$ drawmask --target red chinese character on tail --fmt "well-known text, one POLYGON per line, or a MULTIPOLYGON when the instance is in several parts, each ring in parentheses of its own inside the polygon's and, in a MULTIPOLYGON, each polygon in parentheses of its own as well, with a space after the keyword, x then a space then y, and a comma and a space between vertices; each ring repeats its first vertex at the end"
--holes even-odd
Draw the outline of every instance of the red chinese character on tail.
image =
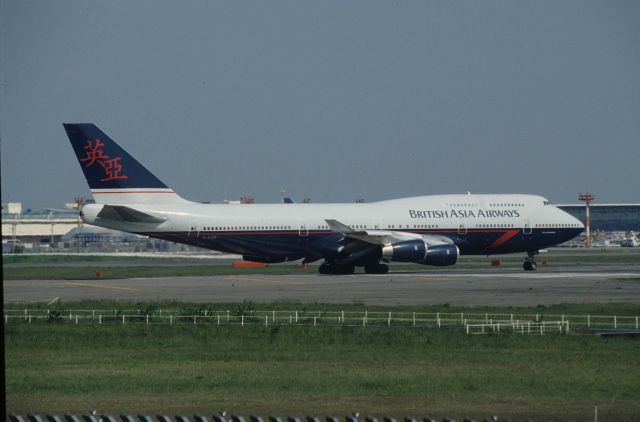
POLYGON ((99 161, 105 171, 106 177, 100 181, 107 181, 117 179, 128 179, 128 176, 121 174, 122 170, 122 166, 120 163, 121 157, 116 157, 109 160, 99 161))
POLYGON ((101 148, 105 145, 97 138, 93 144, 91 140, 88 140, 84 148, 87 152, 87 156, 79 161, 84 162, 88 161, 85 167, 89 167, 93 165, 97 159, 98 161, 110 158, 110 157, 105 155, 101 148))
POLYGON ((96 138, 94 143, 89 139, 84 147, 88 156, 79 160, 82 162, 87 162, 85 167, 91 167, 96 162, 98 162, 105 172, 105 178, 101 179, 101 181, 106 181, 118 179, 128 179, 128 176, 122 174, 123 168, 121 162, 120 164, 121 157, 111 157, 105 154, 101 148, 104 146, 103 142, 96 138))

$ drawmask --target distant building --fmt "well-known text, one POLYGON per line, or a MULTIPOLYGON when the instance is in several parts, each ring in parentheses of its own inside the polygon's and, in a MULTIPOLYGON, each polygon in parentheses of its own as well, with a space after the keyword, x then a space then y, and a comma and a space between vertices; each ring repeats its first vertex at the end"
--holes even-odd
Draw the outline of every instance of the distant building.
POLYGON ((255 199, 251 197, 245 196, 241 196, 239 200, 231 200, 225 199, 224 202, 226 204, 230 204, 234 205, 241 204, 253 204, 255 203, 255 199))
MULTIPOLYGON (((621 232, 640 231, 640 204, 596 204, 592 203, 590 206, 590 218, 591 230, 596 231, 613 232, 617 231, 621 232)), ((585 204, 558 204, 557 207, 567 212, 585 223, 585 204)))
POLYGON ((201 249, 192 246, 184 245, 158 239, 153 239, 128 233, 85 224, 79 218, 77 210, 61 210, 53 209, 34 212, 28 210, 22 213, 7 213, 8 208, 6 203, 3 207, 2 220, 2 253, 9 253, 80 252, 94 253, 113 252, 149 252, 160 251, 183 252, 195 251, 202 253, 201 249))
POLYGON ((49 212, 40 212, 42 213, 20 214, 2 214, 2 238, 3 244, 12 242, 17 243, 37 245, 52 244, 60 241, 61 237, 70 230, 79 226, 79 219, 76 212, 67 213, 49 212))
POLYGON ((22 203, 18 202, 10 202, 2 205, 2 213, 5 214, 9 214, 14 215, 23 213, 22 212, 22 203))
POLYGON ((94 226, 84 225, 81 227, 76 227, 72 229, 61 238, 63 242, 79 241, 83 244, 91 243, 114 242, 130 242, 139 240, 139 236, 130 233, 94 226))

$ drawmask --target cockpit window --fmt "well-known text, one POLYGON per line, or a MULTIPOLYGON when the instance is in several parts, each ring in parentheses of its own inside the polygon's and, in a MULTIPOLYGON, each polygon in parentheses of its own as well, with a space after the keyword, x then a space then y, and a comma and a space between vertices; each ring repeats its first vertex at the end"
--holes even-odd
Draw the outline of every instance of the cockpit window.
POLYGON ((550 201, 546 200, 544 200, 543 203, 545 206, 550 204, 550 201))

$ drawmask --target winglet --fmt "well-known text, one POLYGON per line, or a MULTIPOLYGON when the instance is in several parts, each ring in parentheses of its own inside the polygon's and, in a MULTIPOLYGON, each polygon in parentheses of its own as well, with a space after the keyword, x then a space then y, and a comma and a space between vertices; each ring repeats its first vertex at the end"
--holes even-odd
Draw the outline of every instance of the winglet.
POLYGON ((324 220, 326 221, 332 231, 338 233, 342 233, 346 234, 350 233, 354 233, 355 231, 346 225, 337 221, 338 220, 329 219, 324 220))

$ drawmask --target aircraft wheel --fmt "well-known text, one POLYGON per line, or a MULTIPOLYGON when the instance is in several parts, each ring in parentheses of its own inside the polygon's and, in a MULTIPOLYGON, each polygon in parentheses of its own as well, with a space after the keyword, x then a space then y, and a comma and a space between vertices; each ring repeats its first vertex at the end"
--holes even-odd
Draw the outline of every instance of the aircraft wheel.
POLYGON ((348 275, 353 274, 355 271, 355 266, 351 265, 341 265, 336 267, 335 268, 335 274, 339 274, 348 275))
POLYGON ((351 265, 340 265, 324 263, 319 266, 319 273, 322 274, 345 275, 353 274, 355 271, 355 266, 351 265))
POLYGON ((379 264, 378 269, 379 267, 379 271, 378 274, 384 274, 388 273, 389 269, 389 267, 385 264, 379 264))
POLYGON ((333 272, 332 270, 333 268, 334 267, 326 263, 324 263, 320 265, 318 270, 320 274, 332 274, 333 272))
POLYGON ((535 261, 532 261, 526 260, 523 265, 523 269, 526 271, 536 271, 537 269, 537 263, 536 265, 535 261))

